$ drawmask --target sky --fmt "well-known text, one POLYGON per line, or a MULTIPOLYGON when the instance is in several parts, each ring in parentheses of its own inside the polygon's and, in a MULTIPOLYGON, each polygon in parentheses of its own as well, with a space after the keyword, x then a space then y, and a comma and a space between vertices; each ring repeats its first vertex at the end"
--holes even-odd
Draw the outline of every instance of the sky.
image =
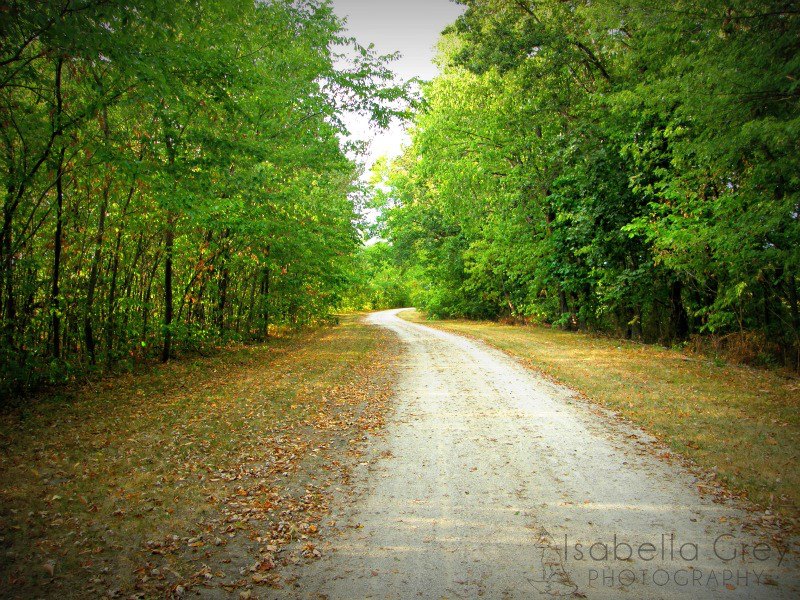
MULTIPOLYGON (((331 0, 336 14, 347 19, 348 33, 364 46, 373 43, 378 54, 387 54, 399 51, 402 56, 391 65, 401 80, 406 80, 415 77, 431 80, 438 72, 433 60, 440 32, 463 11, 464 7, 447 0, 331 0)), ((381 155, 397 156, 407 137, 401 124, 394 124, 389 130, 375 131, 370 128, 366 118, 350 114, 345 120, 354 138, 371 140, 369 153, 366 159, 367 172, 376 159, 381 155)))

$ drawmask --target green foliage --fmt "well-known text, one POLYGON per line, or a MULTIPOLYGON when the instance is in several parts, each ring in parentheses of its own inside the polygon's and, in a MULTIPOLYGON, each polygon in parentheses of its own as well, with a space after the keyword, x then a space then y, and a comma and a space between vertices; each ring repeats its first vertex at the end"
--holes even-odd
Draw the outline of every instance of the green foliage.
POLYGON ((412 290, 414 286, 413 277, 399 266, 393 255, 391 247, 385 242, 380 241, 362 248, 356 257, 348 289, 344 297, 341 308, 345 310, 371 310, 397 308, 411 306, 412 290))
POLYGON ((800 260, 800 94, 800 17, 790 3, 739 1, 659 3, 650 0, 580 3, 550 1, 467 0, 465 11, 440 45, 443 73, 425 88, 425 103, 415 118, 412 142, 382 177, 389 189, 384 217, 385 233, 402 265, 418 267, 422 275, 420 305, 438 316, 509 317, 548 322, 567 328, 593 328, 651 341, 679 341, 694 333, 760 330, 777 342, 777 354, 796 367, 800 358, 800 323, 796 277, 800 260))
POLYGON ((166 360, 183 349, 196 349, 227 339, 263 339, 270 324, 304 325, 323 320, 341 303, 360 244, 358 207, 352 198, 359 172, 339 138, 346 133, 341 116, 346 109, 367 113, 380 126, 399 114, 398 107, 408 90, 394 84, 387 60, 342 34, 342 24, 326 1, 205 0, 198 2, 62 0, 12 2, 2 10, 0 72, 0 175, 4 192, 0 244, 0 393, 23 389, 43 380, 57 381, 86 368, 159 354, 166 360))

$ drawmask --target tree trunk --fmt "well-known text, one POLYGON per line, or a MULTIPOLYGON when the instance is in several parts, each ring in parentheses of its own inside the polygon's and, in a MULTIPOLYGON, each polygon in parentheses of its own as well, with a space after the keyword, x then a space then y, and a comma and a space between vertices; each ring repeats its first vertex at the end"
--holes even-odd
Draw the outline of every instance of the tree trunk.
MULTIPOLYGON (((559 309, 560 317, 562 320, 565 314, 569 313, 569 309, 566 292, 564 290, 561 284, 558 284, 558 291, 559 309)), ((562 328, 569 329, 569 325, 562 325, 562 328)))
POLYGON ((84 316, 84 337, 87 351, 92 364, 96 363, 95 348, 95 342, 93 328, 93 308, 102 254, 102 245, 104 240, 105 222, 110 192, 111 178, 110 173, 105 179, 95 240, 95 246, 90 268, 90 272, 86 296, 86 304, 84 316))
POLYGON ((682 292, 683 288, 682 283, 678 280, 674 280, 670 286, 670 326, 673 339, 681 340, 686 339, 688 332, 688 317, 682 301, 682 292))
POLYGON ((574 330, 579 328, 578 314, 579 298, 578 294, 572 292, 570 295, 571 304, 570 317, 570 329, 574 330))
POLYGON ((583 285, 582 298, 577 305, 578 309, 577 315, 578 319, 578 329, 585 330, 589 327, 585 316, 586 310, 581 310, 581 308, 590 308, 592 305, 591 301, 592 295, 592 291, 591 287, 588 283, 583 285))
MULTIPOLYGON (((100 211, 95 239, 95 247, 90 269, 90 274, 87 288, 86 305, 84 316, 84 335, 86 347, 92 364, 96 363, 95 342, 93 328, 93 307, 102 255, 102 247, 104 239, 106 212, 107 213, 112 182, 112 178, 110 165, 106 164, 107 172, 102 190, 100 211)), ((108 143, 110 135, 109 131, 107 110, 104 108, 101 113, 101 128, 105 143, 108 143)))
POLYGON ((262 339, 267 340, 269 337, 269 303, 270 281, 270 271, 269 267, 265 267, 262 274, 260 293, 261 313, 261 324, 263 328, 263 334, 262 339))
POLYGON ((252 323, 255 317, 256 306, 255 293, 258 286, 257 277, 254 276, 250 285, 249 304, 247 312, 247 317, 245 323, 245 334, 249 339, 253 334, 253 328, 252 323))
POLYGON ((110 284, 107 305, 107 320, 105 329, 106 349, 106 359, 110 361, 113 347, 113 340, 116 333, 116 294, 119 266, 119 256, 121 244, 122 232, 121 228, 117 233, 114 251, 112 259, 110 278, 110 284))
POLYGON ((61 355, 61 317, 60 286, 60 275, 62 248, 63 211, 63 165, 66 147, 61 147, 57 169, 56 190, 56 225, 54 239, 54 252, 50 306, 51 310, 51 351, 54 358, 59 359, 61 355))
POLYGON ((167 215, 167 229, 165 237, 165 256, 164 279, 164 338, 161 361, 166 363, 171 357, 172 352, 173 298, 173 255, 175 231, 175 216, 170 210, 167 215))
POLYGON ((16 309, 14 293, 13 276, 13 272, 14 262, 12 252, 12 226, 11 222, 12 218, 9 214, 7 218, 8 230, 3 237, 4 263, 4 272, 5 278, 4 282, 5 292, 5 315, 6 321, 13 325, 16 315, 16 309))
POLYGON ((787 275, 788 295, 791 316, 795 337, 800 337, 800 310, 798 306, 798 296, 796 279, 794 274, 790 273, 787 275))
POLYGON ((796 279, 793 273, 789 273, 787 277, 788 293, 788 297, 793 330, 793 342, 796 358, 794 368, 800 371, 800 310, 798 306, 798 296, 796 279))
POLYGON ((225 329, 225 312, 227 301, 227 294, 229 283, 229 271, 227 265, 227 256, 222 256, 223 265, 220 271, 218 286, 218 300, 215 317, 216 325, 220 335, 224 335, 225 329))
POLYGON ((226 241, 230 233, 228 229, 223 231, 220 242, 223 248, 220 254, 220 268, 218 272, 218 297, 214 317, 214 321, 220 336, 224 335, 225 327, 225 313, 229 283, 229 271, 228 266, 229 252, 226 241))
MULTIPOLYGON (((59 296, 60 292, 59 286, 60 268, 62 249, 63 203, 63 167, 66 148, 62 143, 59 155, 56 178, 56 225, 54 237, 54 252, 50 306, 51 314, 51 351, 54 358, 59 359, 61 355, 61 308, 59 296)), ((56 110, 56 117, 59 127, 63 107, 61 91, 61 78, 63 59, 59 58, 56 63, 55 82, 56 110)))
POLYGON ((146 340, 147 336, 150 311, 149 305, 152 292, 152 286, 157 274, 158 267, 160 262, 160 257, 158 252, 153 261, 152 268, 147 278, 147 284, 145 287, 142 297, 142 338, 146 340))
POLYGON ((769 332, 771 325, 771 291, 767 280, 761 281, 762 299, 763 317, 762 315, 764 329, 769 332))

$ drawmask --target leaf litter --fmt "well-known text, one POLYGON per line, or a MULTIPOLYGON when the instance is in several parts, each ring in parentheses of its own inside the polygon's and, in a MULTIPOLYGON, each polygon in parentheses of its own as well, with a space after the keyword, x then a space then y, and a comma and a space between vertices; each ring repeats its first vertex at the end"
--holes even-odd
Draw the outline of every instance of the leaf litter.
POLYGON ((382 428, 391 395, 391 362, 397 342, 389 333, 346 317, 342 325, 274 340, 267 345, 233 348, 212 358, 175 362, 143 374, 121 376, 74 390, 68 398, 43 398, 21 411, 0 417, 0 522, 2 549, 0 579, 8 597, 41 597, 178 598, 193 595, 257 598, 262 586, 282 586, 282 568, 321 557, 321 522, 330 508, 333 486, 349 485, 351 466, 358 462, 366 436, 382 428))

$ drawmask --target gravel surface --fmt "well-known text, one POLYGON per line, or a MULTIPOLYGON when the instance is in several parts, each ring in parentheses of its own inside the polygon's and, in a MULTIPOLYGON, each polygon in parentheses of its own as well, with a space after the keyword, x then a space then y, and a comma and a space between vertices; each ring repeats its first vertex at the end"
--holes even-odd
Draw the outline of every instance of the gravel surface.
POLYGON ((368 320, 397 334, 405 345, 397 386, 396 408, 383 436, 371 441, 372 458, 357 468, 350 496, 342 492, 320 560, 295 568, 295 583, 270 594, 280 598, 634 598, 800 598, 800 572, 796 558, 772 540, 774 532, 754 524, 754 515, 737 506, 700 494, 696 477, 675 462, 659 459, 647 434, 615 420, 486 344, 397 318, 397 310, 374 313, 368 320))

